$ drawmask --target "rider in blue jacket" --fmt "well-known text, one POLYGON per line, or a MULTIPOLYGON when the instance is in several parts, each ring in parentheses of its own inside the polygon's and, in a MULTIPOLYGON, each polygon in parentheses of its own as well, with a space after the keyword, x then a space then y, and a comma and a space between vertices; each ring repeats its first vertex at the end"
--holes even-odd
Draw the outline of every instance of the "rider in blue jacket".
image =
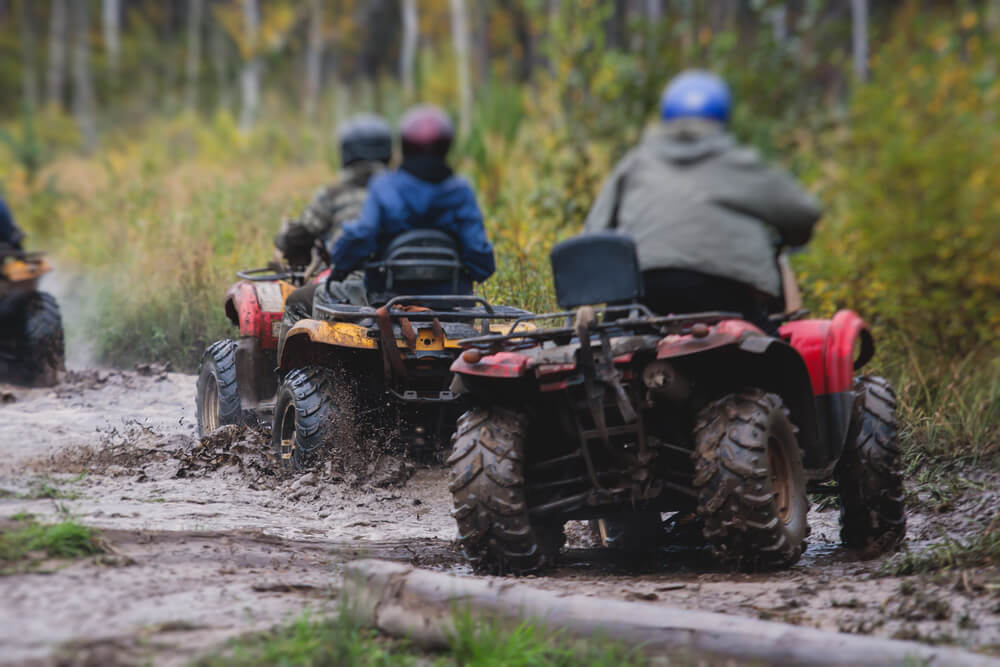
POLYGON ((0 244, 6 245, 15 249, 20 250, 24 234, 15 223, 12 215, 3 199, 0 197, 0 244))
POLYGON ((341 235, 330 250, 335 280, 341 280, 352 271, 361 267, 369 257, 376 256, 397 236, 413 229, 434 229, 446 232, 457 242, 465 273, 460 283, 460 292, 472 293, 472 281, 482 282, 496 271, 493 248, 487 238, 481 212, 470 184, 463 178, 454 175, 445 158, 454 137, 453 126, 444 112, 434 106, 417 106, 408 111, 400 122, 403 160, 398 170, 381 174, 370 182, 368 194, 358 219, 343 226, 341 235))

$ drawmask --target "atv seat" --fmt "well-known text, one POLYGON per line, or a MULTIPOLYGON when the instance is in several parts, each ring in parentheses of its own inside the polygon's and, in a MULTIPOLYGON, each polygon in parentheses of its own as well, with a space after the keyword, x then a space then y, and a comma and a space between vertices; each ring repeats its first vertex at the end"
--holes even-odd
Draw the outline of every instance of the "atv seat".
POLYGON ((461 287, 462 267, 457 244, 451 236, 443 231, 431 229, 414 229, 398 236, 391 242, 380 260, 368 263, 365 268, 366 275, 365 280, 371 303, 384 302, 393 296, 429 294, 462 294, 461 287))
POLYGON ((557 302, 561 308, 568 309, 603 303, 635 303, 642 295, 642 280, 639 268, 635 243, 630 237, 615 232, 602 232, 582 235, 563 241, 552 248, 550 259, 553 272, 557 302))

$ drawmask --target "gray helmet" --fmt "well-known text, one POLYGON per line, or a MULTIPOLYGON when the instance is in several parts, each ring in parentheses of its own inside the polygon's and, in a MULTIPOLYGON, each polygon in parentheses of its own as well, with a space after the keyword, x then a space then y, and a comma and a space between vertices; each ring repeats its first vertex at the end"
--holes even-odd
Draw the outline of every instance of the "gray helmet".
POLYGON ((372 114, 358 114, 345 121, 338 129, 338 139, 340 147, 341 161, 344 166, 360 161, 376 161, 388 164, 392 157, 393 140, 391 127, 382 117, 372 114))

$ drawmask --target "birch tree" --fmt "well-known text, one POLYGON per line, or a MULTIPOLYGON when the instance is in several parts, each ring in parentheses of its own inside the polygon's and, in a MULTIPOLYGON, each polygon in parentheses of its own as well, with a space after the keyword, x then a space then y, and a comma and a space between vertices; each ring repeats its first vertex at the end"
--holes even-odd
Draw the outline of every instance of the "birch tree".
POLYGON ((216 19, 211 22, 210 39, 211 60, 215 76, 216 104, 224 109, 228 109, 232 106, 231 91, 229 76, 228 53, 228 37, 223 25, 216 19))
POLYGON ((323 13, 324 9, 322 0, 310 0, 309 10, 310 10, 306 59, 305 94, 304 112, 307 118, 312 119, 315 115, 317 102, 321 92, 322 70, 322 62, 324 45, 323 30, 323 13))
POLYGON ((73 113, 83 138, 85 150, 90 151, 96 147, 97 139, 95 95, 90 60, 88 2, 74 0, 71 4, 72 11, 71 20, 73 36, 73 55, 72 59, 73 75, 73 113))
POLYGON ((470 75, 469 48, 469 37, 466 4, 465 0, 450 0, 451 18, 451 24, 455 55, 459 98, 459 136, 466 136, 471 128, 472 98, 470 75))
POLYGON ((868 20, 868 5, 867 0, 851 0, 853 72, 857 80, 863 82, 867 80, 868 44, 867 28, 868 20))
POLYGON ((67 0, 52 0, 50 19, 46 83, 46 99, 48 104, 61 106, 63 102, 63 95, 65 86, 68 33, 68 11, 67 0))
POLYGON ((23 103, 30 109, 36 109, 39 101, 38 80, 35 52, 36 37, 34 4, 28 0, 21 0, 19 15, 19 26, 22 61, 21 66, 23 103))
POLYGON ((189 0, 188 7, 186 67, 186 90, 185 101, 187 107, 193 109, 197 107, 198 101, 198 93, 201 65, 202 28, 204 8, 204 0, 189 0))
POLYGON ((121 47, 120 42, 120 21, 121 9, 120 0, 102 0, 102 19, 104 43, 108 58, 109 67, 113 73, 117 73, 119 68, 121 47))
POLYGON ((402 43, 400 51, 400 75, 405 99, 412 100, 414 93, 414 75, 415 59, 418 42, 418 15, 417 0, 403 0, 401 5, 402 13, 402 43))
POLYGON ((260 92, 260 63, 258 52, 257 38, 259 30, 259 9, 257 0, 243 0, 244 54, 244 61, 240 76, 242 104, 240 122, 240 126, 243 131, 248 131, 253 125, 256 119, 259 104, 260 92))

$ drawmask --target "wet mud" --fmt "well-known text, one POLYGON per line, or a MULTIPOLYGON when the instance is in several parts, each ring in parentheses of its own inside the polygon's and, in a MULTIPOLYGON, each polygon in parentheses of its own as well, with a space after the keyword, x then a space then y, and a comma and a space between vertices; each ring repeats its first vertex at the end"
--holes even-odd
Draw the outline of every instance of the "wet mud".
MULTIPOLYGON (((464 575, 473 575, 452 542, 455 530, 445 471, 438 465, 370 454, 357 466, 331 458, 305 474, 282 473, 265 433, 248 427, 226 427, 200 442, 194 435, 194 378, 154 366, 126 372, 99 370, 72 373, 55 389, 0 388, 0 520, 25 511, 46 522, 68 517, 99 529, 113 554, 64 563, 43 572, 0 577, 0 663, 21 664, 182 664, 232 637, 295 619, 306 610, 335 610, 342 564, 359 557, 385 558, 464 575), (58 491, 38 498, 39 484, 58 491)), ((903 577, 878 576, 884 560, 863 560, 839 545, 838 511, 812 509, 809 549, 797 565, 782 572, 747 574, 719 570, 701 546, 680 544, 640 554, 622 554, 599 548, 586 523, 567 525, 568 543, 558 567, 547 576, 528 579, 541 588, 769 619, 839 631, 953 644, 995 654, 1000 644, 1000 572, 970 570, 903 577)), ((1000 478, 991 472, 955 470, 959 491, 942 504, 931 491, 915 493, 907 549, 917 552, 946 537, 962 540, 979 533, 997 514, 1000 478)))

